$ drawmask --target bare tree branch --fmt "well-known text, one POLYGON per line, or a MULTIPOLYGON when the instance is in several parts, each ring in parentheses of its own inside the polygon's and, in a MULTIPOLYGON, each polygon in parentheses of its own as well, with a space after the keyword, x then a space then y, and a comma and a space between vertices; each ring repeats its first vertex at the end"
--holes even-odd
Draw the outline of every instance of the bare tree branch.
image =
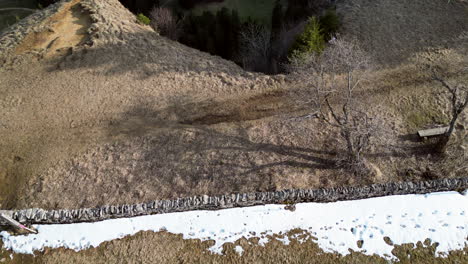
POLYGON ((354 94, 356 89, 360 86, 371 66, 370 58, 360 49, 356 42, 337 39, 331 42, 321 55, 314 53, 291 58, 287 67, 290 73, 303 84, 297 97, 298 103, 309 102, 308 107, 315 109, 320 113, 319 117, 328 124, 339 129, 341 137, 345 140, 347 147, 347 152, 344 158, 340 163, 352 169, 357 173, 368 173, 363 153, 368 150, 377 131, 377 121, 362 110, 359 102, 354 94), (312 97, 313 99, 305 100, 312 97))
POLYGON ((450 96, 451 110, 452 114, 450 123, 449 124, 449 130, 445 133, 444 137, 441 141, 440 150, 443 152, 447 144, 450 137, 453 133, 457 120, 459 116, 466 108, 468 104, 468 86, 460 84, 452 85, 442 78, 433 70, 433 79, 438 82, 449 92, 450 96))
POLYGON ((267 72, 270 61, 271 49, 271 31, 267 29, 262 25, 254 23, 249 23, 240 33, 240 53, 241 59, 244 65, 244 68, 255 71, 267 72))
POLYGON ((161 7, 155 7, 150 11, 151 25, 152 27, 163 36, 176 41, 179 37, 181 30, 181 23, 177 19, 169 8, 161 7))

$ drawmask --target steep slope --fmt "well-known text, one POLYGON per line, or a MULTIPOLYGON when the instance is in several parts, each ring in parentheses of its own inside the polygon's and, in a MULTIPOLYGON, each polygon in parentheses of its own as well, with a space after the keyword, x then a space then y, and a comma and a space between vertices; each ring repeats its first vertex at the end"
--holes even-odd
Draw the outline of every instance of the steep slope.
POLYGON ((339 1, 337 11, 343 18, 343 31, 347 35, 356 37, 365 49, 369 51, 381 65, 396 66, 414 58, 415 53, 432 51, 439 49, 445 49, 457 47, 467 49, 466 45, 468 38, 468 13, 466 1, 460 0, 447 1, 443 0, 428 1, 424 0, 405 1, 391 0, 355 0, 351 1, 339 1))
MULTIPOLYGON (((28 176, 48 168, 52 163, 66 158, 94 143, 106 142, 108 125, 115 120, 125 121, 131 116, 149 117, 159 121, 170 120, 177 122, 198 114, 195 108, 180 117, 171 111, 160 111, 177 105, 181 106, 189 103, 194 106, 197 102, 219 100, 224 97, 246 95, 273 88, 279 83, 274 79, 256 74, 246 73, 235 64, 189 48, 161 37, 149 27, 138 25, 134 16, 117 1, 74 1, 63 1, 52 8, 58 11, 38 24, 33 24, 23 39, 12 33, 3 36, 3 66, 0 70, 1 125, 1 164, 2 170, 0 179, 11 184, 0 195, 4 199, 7 192, 17 190, 11 187, 21 185, 28 176)), ((51 13, 50 9, 43 12, 51 13)))

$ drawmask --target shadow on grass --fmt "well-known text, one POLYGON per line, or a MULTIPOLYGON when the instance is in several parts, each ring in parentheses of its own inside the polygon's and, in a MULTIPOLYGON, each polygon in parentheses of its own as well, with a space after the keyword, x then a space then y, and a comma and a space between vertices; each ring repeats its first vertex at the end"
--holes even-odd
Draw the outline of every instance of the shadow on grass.
MULTIPOLYGON (((130 110, 122 115, 122 120, 113 120, 108 129, 109 136, 120 138, 124 142, 131 142, 129 148, 121 151, 137 153, 138 161, 134 169, 141 175, 156 177, 160 189, 166 198, 204 193, 209 194, 217 194, 237 192, 262 191, 269 191, 276 190, 287 177, 293 172, 313 175, 315 170, 336 170, 333 158, 334 152, 299 146, 274 143, 267 137, 256 137, 244 126, 235 119, 230 122, 226 120, 215 125, 191 125, 190 119, 187 119, 186 112, 197 112, 197 108, 191 105, 194 108, 181 110, 175 106, 159 111, 155 111, 138 107, 130 110), (174 120, 166 120, 167 115, 175 115, 174 120)), ((312 175, 310 178, 298 183, 307 186, 309 181, 315 179, 312 175)))

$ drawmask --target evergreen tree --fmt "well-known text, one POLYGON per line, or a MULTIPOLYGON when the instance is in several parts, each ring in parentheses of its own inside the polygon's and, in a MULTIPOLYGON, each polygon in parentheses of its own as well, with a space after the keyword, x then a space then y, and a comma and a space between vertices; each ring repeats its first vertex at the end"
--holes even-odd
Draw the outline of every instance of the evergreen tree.
POLYGON ((272 28, 272 32, 278 32, 284 22, 284 18, 283 7, 280 0, 277 0, 275 3, 274 10, 273 8, 272 15, 272 20, 271 24, 272 28))
POLYGON ((340 26, 340 23, 339 18, 334 9, 328 9, 323 16, 320 17, 320 26, 322 27, 324 36, 326 41, 330 40, 333 36, 338 30, 340 26))
POLYGON ((241 25, 241 23, 237 10, 232 10, 231 13, 231 25, 229 35, 229 58, 235 58, 238 53, 239 49, 239 36, 241 25))
POLYGON ((288 5, 285 16, 289 21, 296 22, 294 21, 299 21, 308 15, 308 0, 288 0, 288 5))
POLYGON ((317 53, 321 53, 325 47, 325 41, 321 27, 319 22, 316 17, 311 17, 302 34, 298 36, 292 50, 291 51, 290 55, 297 56, 304 54, 315 52, 317 53))
POLYGON ((188 9, 193 8, 196 4, 197 1, 195 0, 179 0, 179 2, 180 6, 181 6, 186 9, 188 9))
POLYGON ((217 54, 224 58, 228 58, 229 52, 228 46, 230 45, 229 40, 229 34, 231 21, 229 9, 224 7, 216 13, 216 29, 215 33, 217 54))
POLYGON ((45 8, 46 7, 56 2, 58 2, 58 0, 38 0, 38 2, 41 6, 45 8))
POLYGON ((236 11, 223 8, 214 14, 209 11, 205 11, 201 16, 189 15, 184 19, 183 31, 184 31, 179 40, 182 43, 191 47, 210 53, 214 55, 218 55, 226 59, 233 59, 238 54, 239 44, 239 34, 241 27, 240 19, 237 11, 236 11))

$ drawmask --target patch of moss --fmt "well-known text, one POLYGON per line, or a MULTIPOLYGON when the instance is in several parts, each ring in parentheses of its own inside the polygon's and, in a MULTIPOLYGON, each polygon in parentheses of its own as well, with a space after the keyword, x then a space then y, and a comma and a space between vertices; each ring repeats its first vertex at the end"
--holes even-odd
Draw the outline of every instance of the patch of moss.
POLYGON ((150 23, 150 19, 146 16, 143 14, 141 13, 137 15, 137 20, 140 21, 138 22, 142 24, 149 25, 150 23))

